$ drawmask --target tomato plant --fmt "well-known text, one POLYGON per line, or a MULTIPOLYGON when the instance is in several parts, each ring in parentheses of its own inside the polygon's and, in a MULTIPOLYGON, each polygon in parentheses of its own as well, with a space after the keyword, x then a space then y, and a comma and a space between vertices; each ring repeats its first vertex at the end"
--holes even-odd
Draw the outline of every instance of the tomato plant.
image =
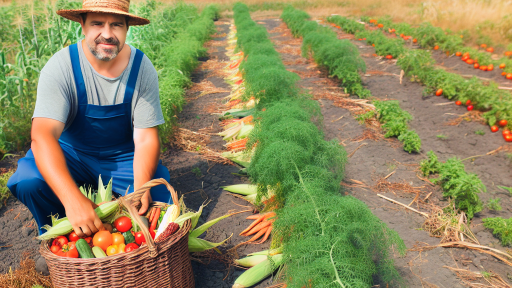
POLYGON ((103 250, 106 251, 106 250, 112 243, 112 236, 110 232, 108 231, 104 230, 96 233, 93 238, 93 245, 99 247, 103 250))
POLYGON ((130 230, 132 227, 132 223, 130 218, 126 216, 124 216, 117 218, 114 222, 114 226, 119 232, 123 233, 130 230))

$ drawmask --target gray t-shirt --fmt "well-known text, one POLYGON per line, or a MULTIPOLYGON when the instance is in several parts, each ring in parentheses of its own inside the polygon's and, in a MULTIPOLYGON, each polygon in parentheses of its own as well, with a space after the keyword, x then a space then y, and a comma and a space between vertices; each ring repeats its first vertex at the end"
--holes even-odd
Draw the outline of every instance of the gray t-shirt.
MULTIPOLYGON (((69 48, 67 47, 53 55, 41 71, 37 91, 37 98, 33 117, 50 118, 65 123, 65 130, 69 127, 75 118, 78 107, 78 100, 70 57, 69 48)), ((164 123, 159 97, 158 75, 150 60, 144 55, 141 64, 132 101, 132 123, 134 128, 147 128, 156 126, 164 123)), ((125 90, 135 55, 136 49, 130 45, 131 53, 129 64, 120 76, 115 78, 109 78, 101 75, 95 71, 85 56, 82 45, 78 44, 78 49, 81 68, 87 93, 88 103, 101 106, 106 105, 120 104, 123 102, 125 90)))

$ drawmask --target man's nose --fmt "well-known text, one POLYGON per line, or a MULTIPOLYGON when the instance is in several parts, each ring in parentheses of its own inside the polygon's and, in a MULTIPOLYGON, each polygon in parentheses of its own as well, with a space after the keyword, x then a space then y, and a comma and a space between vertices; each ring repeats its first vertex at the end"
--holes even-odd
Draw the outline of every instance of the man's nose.
POLYGON ((113 38, 114 34, 113 35, 112 30, 110 26, 111 25, 105 25, 101 32, 101 36, 103 36, 103 38, 108 39, 113 38))

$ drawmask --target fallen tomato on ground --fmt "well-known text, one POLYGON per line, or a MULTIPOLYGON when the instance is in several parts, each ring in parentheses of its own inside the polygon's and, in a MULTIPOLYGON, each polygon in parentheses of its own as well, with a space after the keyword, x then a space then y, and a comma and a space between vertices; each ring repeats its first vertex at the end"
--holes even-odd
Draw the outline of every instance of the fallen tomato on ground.
POLYGON ((466 105, 470 105, 471 104, 471 100, 467 100, 466 103, 466 105))
POLYGON ((462 106, 462 102, 459 100, 458 99, 455 103, 455 104, 460 106, 461 104, 462 106))
POLYGON ((469 105, 468 107, 467 105, 467 110, 470 111, 472 111, 474 107, 472 106, 474 105, 469 105))
POLYGON ((494 125, 490 127, 491 131, 491 132, 495 133, 495 132, 499 131, 499 127, 495 125, 494 125))
POLYGON ((437 96, 441 96, 443 93, 443 89, 438 89, 435 94, 437 96))

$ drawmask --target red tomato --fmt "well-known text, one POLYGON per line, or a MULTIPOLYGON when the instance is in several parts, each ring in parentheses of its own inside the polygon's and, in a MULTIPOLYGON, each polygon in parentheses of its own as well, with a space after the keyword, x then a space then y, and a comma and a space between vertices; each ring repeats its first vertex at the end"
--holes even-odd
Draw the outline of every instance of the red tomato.
POLYGON ((467 100, 466 103, 466 105, 470 105, 471 104, 471 100, 467 100))
POLYGON ((74 231, 70 233, 68 237, 69 241, 71 242, 75 242, 81 238, 82 237, 79 237, 74 231))
POLYGON ((59 236, 55 238, 52 243, 52 246, 56 246, 61 247, 69 242, 67 238, 64 236, 59 236))
POLYGON ((130 218, 126 216, 124 216, 117 218, 114 222, 114 226, 119 232, 123 233, 130 230, 132 227, 132 223, 130 218))
POLYGON ((512 135, 510 134, 506 135, 505 134, 504 138, 506 142, 512 142, 512 135))
POLYGON ((481 44, 480 47, 484 49, 488 47, 487 46, 486 44, 481 44))
POLYGON ((468 107, 467 105, 467 110, 470 111, 472 111, 474 107, 472 106, 474 105, 469 105, 468 107))
POLYGON ((143 231, 138 231, 140 232, 136 232, 134 236, 135 238, 135 242, 139 245, 143 245, 141 244, 146 242, 144 241, 146 241, 143 233, 141 232, 143 231))
POLYGON ((495 132, 499 131, 499 130, 498 126, 494 125, 490 127, 491 131, 491 132, 495 133, 495 132))
POLYGON ((391 55, 386 55, 385 58, 388 59, 393 59, 393 56, 391 55))
POLYGON ((502 132, 503 137, 504 136, 507 135, 509 135, 511 134, 510 130, 506 129, 505 128, 502 132))
POLYGON ((487 71, 493 71, 494 66, 492 65, 494 64, 491 64, 487 66, 487 71))
POLYGON ((79 257, 79 254, 74 244, 74 242, 69 242, 68 244, 64 244, 61 248, 57 253, 57 255, 62 257, 77 258, 79 257))
POLYGON ((498 120, 498 125, 502 127, 505 127, 507 125, 508 121, 504 119, 503 119, 499 121, 498 120))
POLYGON ((375 44, 372 44, 373 47, 375 47, 375 44))
POLYGON ((462 56, 461 60, 465 62, 466 61, 469 59, 469 56, 465 55, 466 56, 462 56))
POLYGON ((454 54, 458 57, 462 56, 462 53, 461 52, 457 52, 454 54))
POLYGON ((384 25, 380 23, 376 26, 378 26, 378 28, 383 28, 384 26, 384 25))
POLYGON ((102 250, 106 251, 106 250, 112 243, 112 236, 110 232, 105 230, 103 230, 96 233, 93 238, 93 245, 96 246, 100 247, 102 250))
POLYGON ((502 76, 506 76, 508 74, 506 72, 502 72, 501 74, 502 76))
POLYGON ((498 66, 500 67, 498 68, 503 69, 507 66, 503 63, 498 66))
POLYGON ((508 73, 507 75, 506 73, 506 79, 512 80, 512 73, 508 73))
POLYGON ((134 243, 131 243, 127 244, 125 248, 125 252, 129 252, 133 250, 137 249, 140 247, 136 244, 134 243))
POLYGON ((417 43, 418 42, 416 38, 414 38, 413 41, 413 43, 417 43))
POLYGON ((483 71, 487 71, 487 69, 488 67, 484 65, 482 66, 480 66, 479 69, 483 71))
POLYGON ((488 52, 493 53, 494 51, 495 50, 491 47, 490 47, 485 50, 488 52))
POLYGON ((466 63, 471 65, 474 64, 474 60, 473 59, 469 59, 465 61, 467 62, 466 63))
POLYGON ((60 249, 61 251, 61 247, 54 245, 52 245, 50 249, 52 253, 57 254, 60 249))
POLYGON ((438 89, 435 94, 437 96, 441 96, 443 93, 443 89, 438 89))
POLYGON ((503 55, 507 56, 511 56, 512 55, 512 51, 507 51, 503 53, 505 54, 503 55))
POLYGON ((439 48, 438 44, 437 46, 436 44, 433 49, 436 50, 440 49, 439 48))
POLYGON ((474 63, 474 68, 477 69, 481 66, 477 63, 474 63))
POLYGON ((93 242, 93 238, 91 237, 87 237, 83 239, 88 243, 91 248, 94 247, 93 242))
POLYGON ((462 105, 462 102, 459 100, 458 100, 454 103, 457 105, 462 105))

